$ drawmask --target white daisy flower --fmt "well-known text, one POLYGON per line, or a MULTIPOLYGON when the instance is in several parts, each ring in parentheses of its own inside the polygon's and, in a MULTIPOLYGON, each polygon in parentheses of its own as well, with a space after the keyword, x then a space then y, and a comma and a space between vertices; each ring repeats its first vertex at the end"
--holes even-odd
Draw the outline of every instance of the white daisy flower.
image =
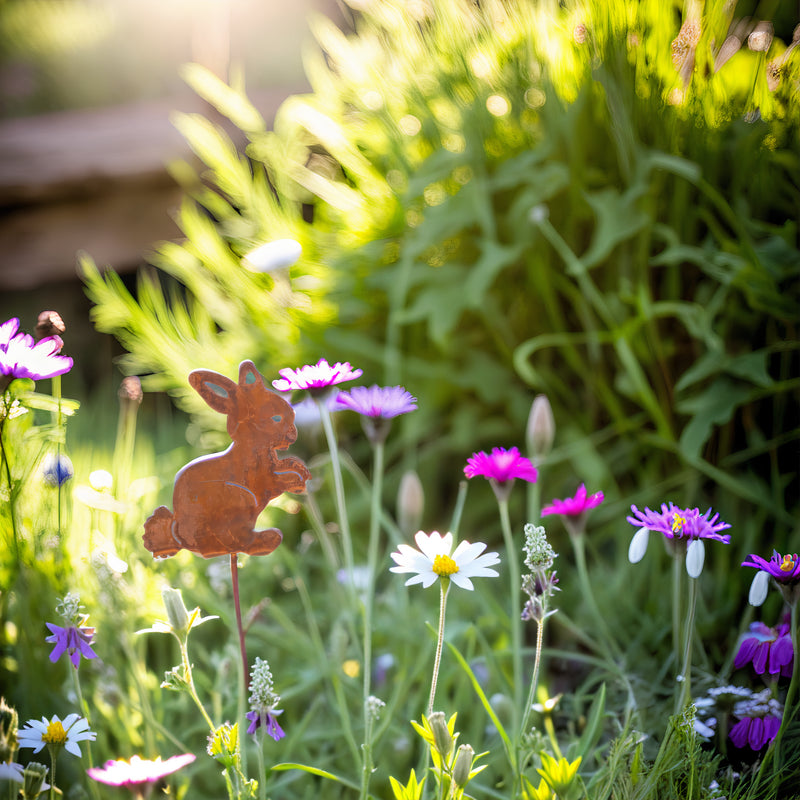
POLYGON ((41 751, 45 745, 54 745, 65 748, 69 752, 78 757, 82 756, 78 741, 96 741, 97 734, 89 729, 88 721, 76 713, 67 716, 63 721, 55 714, 49 721, 45 716, 39 721, 31 719, 27 721, 26 728, 18 730, 18 741, 19 747, 32 747, 35 754, 41 751))
POLYGON ((498 554, 494 552, 482 554, 487 545, 481 542, 471 543, 464 541, 460 542, 453 552, 453 536, 449 532, 442 536, 435 530, 429 535, 420 530, 414 537, 419 551, 406 544, 398 545, 398 551, 390 554, 397 566, 391 567, 389 571, 397 573, 416 573, 406 581, 405 585, 422 584, 424 588, 430 587, 439 579, 449 579, 462 588, 469 590, 474 588, 470 579, 474 577, 496 577, 499 573, 490 567, 500 562, 498 554))

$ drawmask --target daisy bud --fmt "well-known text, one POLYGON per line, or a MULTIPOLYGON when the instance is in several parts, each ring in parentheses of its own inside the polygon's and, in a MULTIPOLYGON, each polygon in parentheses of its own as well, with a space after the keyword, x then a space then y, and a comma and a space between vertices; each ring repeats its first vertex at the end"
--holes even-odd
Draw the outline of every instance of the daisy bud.
POLYGON ((555 422, 551 406, 546 395, 540 394, 535 397, 530 410, 526 432, 526 442, 529 453, 533 459, 540 461, 548 455, 552 448, 555 435, 555 422))
POLYGON ((749 34, 747 42, 750 49, 757 52, 765 52, 769 50, 773 39, 774 31, 772 23, 767 21, 761 21, 756 26, 754 30, 749 34))
POLYGON ((48 769, 45 765, 37 762, 28 763, 23 772, 24 781, 23 794, 24 798, 37 798, 45 788, 44 782, 48 769))
POLYGON ((454 740, 450 733, 444 712, 433 712, 427 719, 433 733, 434 741, 434 747, 445 762, 449 760, 454 744, 454 740))
POLYGON ((630 563, 635 564, 642 560, 647 550, 649 535, 649 529, 645 528, 640 528, 635 534, 630 543, 629 547, 628 558, 630 563))
POLYGON ((175 634, 179 636, 188 633, 190 626, 190 620, 188 611, 183 601, 181 591, 166 586, 162 591, 162 597, 167 614, 168 621, 175 634))
POLYGON ((704 564, 704 545, 701 539, 692 540, 687 548, 686 563, 687 572, 691 578, 698 578, 702 572, 704 564))
POLYGON ((748 600, 751 606, 759 607, 764 603, 769 589, 769 575, 766 571, 759 570, 754 577, 750 587, 748 600))
POLYGON ((424 488, 418 475, 413 469, 404 473, 401 479, 398 492, 397 509, 399 527, 403 533, 410 536, 420 528, 424 506, 424 488))
POLYGON ((474 757, 474 749, 468 744, 464 744, 459 747, 457 753, 452 775, 452 780, 459 789, 463 789, 469 781, 470 774, 474 757))

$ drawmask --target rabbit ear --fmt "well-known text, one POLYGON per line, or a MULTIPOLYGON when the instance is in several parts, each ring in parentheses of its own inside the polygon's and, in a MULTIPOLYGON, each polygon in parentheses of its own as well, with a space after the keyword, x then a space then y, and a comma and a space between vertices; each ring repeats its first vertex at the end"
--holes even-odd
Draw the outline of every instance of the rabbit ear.
POLYGON ((230 414, 235 408, 235 398, 238 387, 236 383, 216 372, 205 370, 196 370, 189 374, 189 382, 211 408, 226 415, 230 414))
POLYGON ((258 371, 252 361, 248 360, 241 363, 239 369, 239 386, 258 384, 264 385, 263 377, 258 371))

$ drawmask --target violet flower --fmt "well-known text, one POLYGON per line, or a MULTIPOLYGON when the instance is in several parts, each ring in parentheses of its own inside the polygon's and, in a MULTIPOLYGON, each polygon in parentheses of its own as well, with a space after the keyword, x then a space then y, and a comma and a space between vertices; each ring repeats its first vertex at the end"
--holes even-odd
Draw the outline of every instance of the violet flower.
POLYGON ((758 555, 751 554, 748 560, 742 562, 742 566, 754 567, 759 570, 752 582, 749 594, 749 601, 751 605, 760 606, 766 598, 770 577, 772 578, 783 595, 786 602, 791 606, 795 605, 800 595, 800 561, 797 554, 790 554, 782 555, 774 550, 770 562, 758 555))
POLYGON ((273 740, 277 741, 284 737, 285 733, 278 723, 277 717, 284 712, 276 708, 280 701, 280 696, 273 690, 273 677, 267 661, 256 657, 251 674, 249 703, 252 710, 245 715, 250 723, 246 732, 252 735, 259 729, 264 729, 273 740))
POLYGON ((730 728, 729 737, 735 746, 741 748, 746 746, 754 751, 758 751, 775 739, 780 727, 783 714, 783 710, 779 702, 770 696, 770 690, 766 689, 750 700, 745 700, 736 704, 732 712, 739 720, 730 728))
POLYGON ((416 398, 401 386, 381 387, 374 385, 370 387, 355 387, 351 390, 339 392, 336 401, 337 407, 354 411, 361 415, 364 429, 370 441, 374 444, 384 442, 388 434, 392 419, 397 416, 411 412, 417 408, 416 398))
POLYGON ((19 319, 13 318, 0 325, 0 374, 6 378, 0 380, 0 385, 3 389, 14 378, 28 378, 35 380, 50 378, 64 374, 72 368, 73 364, 72 358, 58 354, 64 344, 59 336, 50 336, 36 342, 31 335, 19 332, 19 319))
POLYGON ((638 563, 643 557, 646 551, 650 532, 658 532, 664 535, 676 555, 680 552, 680 540, 686 541, 686 568, 689 575, 696 579, 702 572, 704 561, 704 539, 711 539, 726 544, 730 543, 730 535, 719 532, 731 527, 727 522, 719 521, 719 514, 711 515, 711 508, 701 515, 698 508, 690 509, 683 509, 671 503, 661 505, 661 511, 657 512, 647 508, 643 511, 632 505, 633 516, 628 516, 626 521, 638 528, 629 546, 629 562, 638 563))
MULTIPOLYGON (((50 659, 54 664, 66 651, 75 669, 79 667, 81 656, 88 659, 97 658, 97 654, 91 649, 96 629, 79 624, 61 627, 51 623, 45 623, 53 635, 46 637, 45 641, 56 644, 50 655, 50 659)), ((82 622, 89 618, 84 615, 82 622)))
POLYGON ((734 668, 739 669, 751 662, 756 673, 763 675, 767 671, 770 675, 788 677, 792 676, 794 650, 791 637, 789 624, 785 623, 773 628, 769 627, 761 622, 754 622, 749 627, 749 633, 744 635, 734 661, 734 668))

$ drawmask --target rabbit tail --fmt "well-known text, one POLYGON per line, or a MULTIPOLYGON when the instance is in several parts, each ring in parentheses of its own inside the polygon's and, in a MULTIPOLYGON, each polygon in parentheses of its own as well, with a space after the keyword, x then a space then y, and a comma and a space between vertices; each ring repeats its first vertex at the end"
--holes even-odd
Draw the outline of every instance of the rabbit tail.
POLYGON ((146 549, 153 553, 155 558, 163 558, 171 556, 178 552, 183 547, 178 542, 173 532, 175 521, 174 515, 168 508, 162 506, 157 508, 144 524, 145 532, 143 536, 143 542, 146 549))

